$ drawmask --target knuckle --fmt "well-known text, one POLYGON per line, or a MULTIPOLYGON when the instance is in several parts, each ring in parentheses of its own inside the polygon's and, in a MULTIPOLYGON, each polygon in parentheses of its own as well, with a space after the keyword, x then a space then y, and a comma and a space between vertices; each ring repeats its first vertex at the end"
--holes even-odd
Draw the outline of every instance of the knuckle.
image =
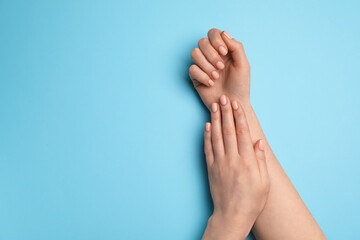
POLYGON ((222 139, 222 135, 218 133, 214 133, 212 137, 212 140, 215 142, 221 141, 222 139))
POLYGON ((214 53, 209 54, 210 61, 215 62, 219 61, 218 54, 214 52, 214 53))
POLYGON ((236 129, 236 134, 241 135, 247 134, 249 133, 249 129, 245 126, 238 126, 236 129))
POLYGON ((225 126, 224 128, 223 126, 223 134, 227 136, 232 135, 235 133, 233 128, 229 126, 225 126))
POLYGON ((239 48, 244 48, 243 43, 239 41, 237 43, 239 48))
POLYGON ((248 162, 250 161, 245 160, 247 159, 242 157, 242 164, 241 168, 242 168, 244 172, 249 173, 251 172, 251 168, 252 168, 250 163, 248 162))
POLYGON ((213 33, 218 31, 219 30, 215 28, 211 28, 208 32, 208 36, 209 35, 213 33))
POLYGON ((231 166, 239 166, 239 162, 240 158, 239 153, 238 155, 237 151, 232 151, 229 153, 227 153, 228 159, 229 157, 228 161, 230 165, 231 163, 231 166))
POLYGON ((262 153, 258 154, 257 155, 258 160, 265 161, 266 159, 265 160, 265 155, 262 153))
POLYGON ((193 64, 193 66, 192 64, 189 68, 189 71, 190 75, 194 74, 196 72, 197 68, 197 66, 193 64))
POLYGON ((204 83, 204 84, 208 82, 209 79, 207 75, 205 74, 200 76, 199 75, 198 80, 203 83, 204 83))
POLYGON ((217 47, 224 46, 223 41, 221 39, 217 39, 213 41, 213 46, 217 49, 219 48, 217 47))
POLYGON ((190 56, 191 54, 191 58, 193 58, 197 56, 199 54, 200 50, 199 48, 194 48, 191 52, 190 56))
POLYGON ((200 46, 198 47, 203 46, 207 43, 208 43, 209 40, 207 38, 203 38, 198 41, 198 46, 200 46))
POLYGON ((228 160, 229 168, 230 169, 234 170, 238 168, 238 162, 235 160, 237 160, 236 157, 232 157, 228 160))

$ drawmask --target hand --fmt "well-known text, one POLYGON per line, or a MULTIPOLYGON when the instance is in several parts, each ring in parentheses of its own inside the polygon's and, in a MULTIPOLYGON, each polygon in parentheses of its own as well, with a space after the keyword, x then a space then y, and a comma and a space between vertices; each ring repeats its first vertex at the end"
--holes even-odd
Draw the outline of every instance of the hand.
POLYGON ((241 105, 238 101, 234 101, 230 104, 230 99, 223 94, 220 99, 220 108, 218 103, 212 103, 211 123, 206 123, 204 138, 205 143, 204 148, 208 170, 210 189, 214 205, 214 211, 204 235, 204 239, 220 238, 223 239, 245 239, 254 223, 257 217, 261 212, 265 205, 270 186, 264 150, 264 144, 263 140, 258 140, 253 146, 245 114, 241 105))
POLYGON ((228 95, 232 99, 237 99, 243 104, 247 104, 251 101, 249 100, 250 92, 250 65, 248 61, 242 44, 231 37, 230 34, 225 31, 222 32, 218 29, 211 29, 208 33, 208 38, 202 38, 198 43, 199 48, 192 49, 191 58, 195 64, 190 66, 189 73, 195 87, 205 105, 210 109, 210 105, 214 102, 216 102, 222 94, 228 95))

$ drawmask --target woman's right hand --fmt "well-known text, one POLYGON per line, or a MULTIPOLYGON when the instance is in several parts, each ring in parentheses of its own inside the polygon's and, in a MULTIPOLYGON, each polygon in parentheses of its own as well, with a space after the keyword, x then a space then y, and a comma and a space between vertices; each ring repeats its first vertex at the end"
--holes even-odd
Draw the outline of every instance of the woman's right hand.
POLYGON ((235 100, 231 103, 227 96, 223 95, 220 98, 220 104, 213 103, 211 109, 211 124, 206 122, 205 133, 205 152, 211 193, 214 205, 214 211, 209 220, 203 239, 245 239, 249 233, 257 217, 261 212, 265 205, 269 190, 270 185, 265 156, 263 140, 258 140, 253 146, 245 114, 240 103, 235 100))

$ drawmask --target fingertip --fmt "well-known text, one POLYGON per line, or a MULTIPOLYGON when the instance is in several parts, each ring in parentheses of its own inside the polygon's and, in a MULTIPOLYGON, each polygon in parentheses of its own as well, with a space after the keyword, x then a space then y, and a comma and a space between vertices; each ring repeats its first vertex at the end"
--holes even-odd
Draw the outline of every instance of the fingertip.
POLYGON ((219 60, 216 64, 216 67, 220 70, 224 69, 225 67, 224 63, 220 61, 219 60))
POLYGON ((237 101, 235 99, 232 103, 232 108, 234 109, 233 111, 236 119, 243 120, 244 117, 245 119, 245 113, 243 109, 241 104, 237 101))
POLYGON ((260 139, 256 141, 254 145, 254 150, 256 151, 260 151, 258 152, 263 151, 264 151, 264 144, 262 139, 260 139))
POLYGON ((217 103, 213 103, 211 107, 213 113, 216 113, 218 109, 218 104, 217 103))
POLYGON ((264 151, 264 141, 261 139, 260 139, 258 144, 259 148, 259 150, 264 151))
POLYGON ((221 95, 220 100, 221 105, 225 106, 227 103, 228 99, 226 95, 221 95))
POLYGON ((211 78, 208 82, 209 86, 211 87, 215 84, 213 80, 212 82, 211 78))
POLYGON ((242 65, 248 69, 249 68, 248 64, 249 65, 245 52, 243 44, 232 37, 228 32, 224 31, 221 34, 221 36, 227 47, 232 57, 233 57, 234 63, 237 66, 242 66, 242 65))
POLYGON ((206 132, 210 132, 211 128, 211 123, 210 122, 206 122, 205 126, 205 130, 206 132))
POLYGON ((254 146, 254 150, 256 154, 258 160, 266 160, 265 156, 264 147, 264 141, 263 139, 259 139, 255 144, 254 146))
POLYGON ((219 79, 220 76, 218 72, 217 71, 213 71, 211 74, 214 79, 219 79))
POLYGON ((223 31, 223 33, 228 39, 232 39, 232 37, 227 31, 223 31))
POLYGON ((233 100, 232 103, 232 108, 236 111, 239 107, 239 106, 236 100, 233 100))
POLYGON ((225 44, 226 44, 226 48, 230 50, 231 52, 232 46, 232 42, 233 38, 232 37, 230 38, 224 33, 227 31, 223 31, 221 34, 221 37, 225 44))
POLYGON ((220 46, 219 49, 220 54, 224 56, 227 55, 228 51, 227 48, 223 47, 225 46, 220 46))

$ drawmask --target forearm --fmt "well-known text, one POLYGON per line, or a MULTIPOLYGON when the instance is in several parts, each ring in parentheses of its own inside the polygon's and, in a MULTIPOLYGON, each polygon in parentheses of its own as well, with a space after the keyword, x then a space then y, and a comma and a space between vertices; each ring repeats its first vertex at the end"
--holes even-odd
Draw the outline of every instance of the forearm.
POLYGON ((260 239, 326 239, 294 187, 282 168, 272 151, 265 137, 258 120, 253 110, 249 100, 250 88, 250 65, 247 59, 242 43, 232 38, 228 32, 217 29, 211 29, 208 33, 208 39, 204 38, 199 41, 199 48, 193 49, 191 56, 195 64, 189 68, 189 74, 201 98, 210 110, 211 104, 220 100, 222 94, 228 95, 231 100, 238 100, 244 108, 251 135, 248 140, 254 144, 258 139, 263 139, 268 172, 270 180, 270 192, 266 203, 260 215, 258 216, 253 229, 256 236, 260 239), (221 53, 221 56, 215 53, 221 53), (219 67, 218 63, 223 66, 219 67))
POLYGON ((320 228, 303 202, 298 193, 273 153, 269 144, 265 137, 260 124, 252 107, 250 102, 243 103, 243 105, 248 122, 251 135, 253 142, 259 139, 265 139, 265 151, 270 179, 271 184, 268 198, 265 206, 262 212, 257 219, 253 228, 254 233, 257 239, 314 239, 326 239, 320 228))

